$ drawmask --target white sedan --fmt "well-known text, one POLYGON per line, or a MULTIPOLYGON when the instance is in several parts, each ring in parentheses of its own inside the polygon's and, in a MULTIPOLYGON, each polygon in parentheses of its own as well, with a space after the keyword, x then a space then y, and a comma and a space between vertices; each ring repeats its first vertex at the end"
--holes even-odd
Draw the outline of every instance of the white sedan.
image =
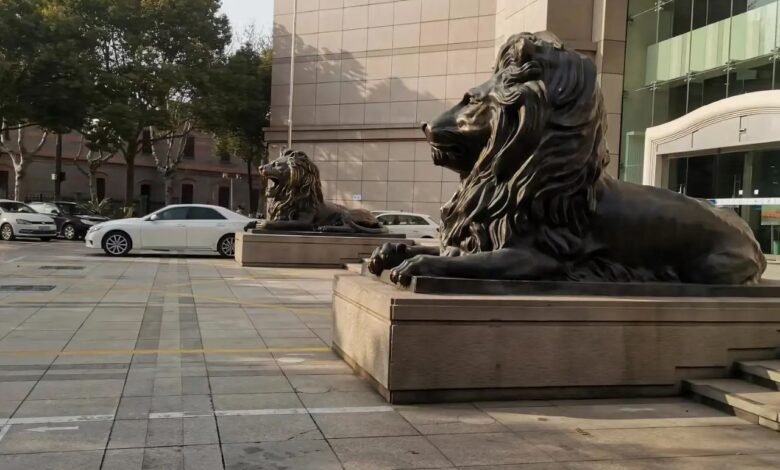
POLYGON ((217 252, 224 257, 233 257, 235 252, 235 233, 244 231, 246 227, 252 224, 253 220, 222 207, 206 205, 171 205, 144 217, 108 221, 91 227, 85 238, 87 247, 104 250, 109 256, 124 256, 132 250, 169 250, 217 252))
POLYGON ((400 211, 372 211, 377 218, 388 230, 391 233, 405 234, 409 238, 436 238, 438 235, 438 225, 430 216, 423 214, 402 212, 400 211))

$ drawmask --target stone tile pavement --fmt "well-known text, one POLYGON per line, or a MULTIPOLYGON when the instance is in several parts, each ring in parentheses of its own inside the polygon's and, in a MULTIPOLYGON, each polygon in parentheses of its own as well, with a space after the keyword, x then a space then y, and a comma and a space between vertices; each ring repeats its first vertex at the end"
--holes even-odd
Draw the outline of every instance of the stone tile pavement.
POLYGON ((152 469, 467 469, 765 469, 780 467, 780 435, 684 399, 494 402, 390 407, 329 350, 332 270, 244 269, 225 259, 146 255, 115 260, 93 255, 77 244, 58 242, 45 245, 25 242, 0 245, 0 469, 94 469, 129 470, 152 469), (13 291, 10 286, 45 286, 52 290, 13 291))

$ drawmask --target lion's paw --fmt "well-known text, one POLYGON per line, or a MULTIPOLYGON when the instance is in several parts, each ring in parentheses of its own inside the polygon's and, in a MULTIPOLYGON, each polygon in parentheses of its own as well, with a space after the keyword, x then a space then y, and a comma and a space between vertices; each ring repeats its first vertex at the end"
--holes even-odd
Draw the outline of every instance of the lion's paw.
POLYGON ((394 283, 407 287, 411 284, 412 277, 430 275, 431 273, 431 269, 432 259, 436 259, 437 257, 426 255, 418 255, 404 261, 390 272, 390 280, 394 283))
POLYGON ((410 256, 407 250, 407 244, 386 243, 374 250, 369 260, 368 265, 369 272, 378 276, 385 270, 393 268, 399 265, 410 256))

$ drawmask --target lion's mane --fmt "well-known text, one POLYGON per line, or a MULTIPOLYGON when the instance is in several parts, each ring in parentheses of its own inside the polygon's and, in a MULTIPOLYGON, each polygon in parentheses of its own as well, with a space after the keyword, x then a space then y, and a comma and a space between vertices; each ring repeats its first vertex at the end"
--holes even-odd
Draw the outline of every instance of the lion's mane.
POLYGON ((576 52, 564 49, 560 41, 549 33, 522 33, 511 37, 501 48, 494 68, 496 83, 487 102, 494 107, 490 138, 470 173, 465 177, 456 193, 442 209, 442 246, 444 254, 465 254, 498 250, 521 238, 533 236, 540 249, 558 257, 576 256, 590 218, 596 206, 594 186, 602 174, 609 158, 602 126, 604 109, 593 62, 576 52))
POLYGON ((283 155, 286 160, 290 173, 289 181, 281 188, 283 192, 273 199, 269 209, 269 220, 297 220, 299 213, 317 208, 324 201, 318 167, 308 158, 305 153, 294 150, 286 150, 283 155))

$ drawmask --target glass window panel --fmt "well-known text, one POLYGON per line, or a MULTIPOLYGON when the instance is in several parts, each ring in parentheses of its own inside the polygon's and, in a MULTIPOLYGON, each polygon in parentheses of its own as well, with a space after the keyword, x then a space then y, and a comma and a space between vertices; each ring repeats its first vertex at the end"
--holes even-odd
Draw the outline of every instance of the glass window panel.
POLYGON ((765 57, 736 64, 735 68, 730 72, 728 88, 728 96, 733 96, 758 91, 770 90, 773 88, 774 76, 774 63, 765 57))
POLYGON ((686 188, 689 164, 690 158, 674 158, 669 161, 669 174, 667 188, 676 192, 683 194, 687 194, 687 188, 686 188))
POLYGON ((667 82, 659 85, 656 89, 653 104, 653 112, 652 125, 654 126, 668 122, 686 114, 688 85, 685 79, 678 79, 678 80, 667 82))
POLYGON ((780 197, 780 150, 766 150, 768 151, 756 152, 754 163, 754 188, 758 189, 760 197, 780 197))
POLYGON ((631 17, 655 8, 656 0, 630 0, 628 8, 628 16, 631 17))
POLYGON ((629 181, 641 184, 643 163, 645 130, 653 124, 653 90, 649 88, 624 93, 624 101, 622 119, 621 162, 623 178, 629 181))
POLYGON ((625 62, 625 70, 630 72, 624 76, 624 89, 629 90, 636 90, 645 86, 655 80, 659 68, 657 40, 658 14, 657 10, 652 9, 630 18, 627 27, 627 36, 625 62))
POLYGON ((691 43, 691 60, 690 65, 692 71, 705 71, 726 64, 728 57, 728 43, 730 32, 729 22, 728 20, 697 29, 692 32, 691 43))
POLYGON ((730 56, 732 61, 742 61, 770 54, 775 46, 775 37, 777 29, 777 2, 772 2, 759 7, 753 7, 749 10, 738 14, 735 9, 735 16, 732 17, 731 32, 730 56))
POLYGON ((716 70, 716 71, 699 74, 692 76, 689 85, 688 101, 687 108, 688 112, 692 111, 700 107, 714 102, 727 97, 727 77, 724 71, 716 70))
POLYGON ((708 0, 707 2, 706 17, 708 25, 716 23, 729 18, 731 14, 731 9, 732 5, 730 0, 708 0))

